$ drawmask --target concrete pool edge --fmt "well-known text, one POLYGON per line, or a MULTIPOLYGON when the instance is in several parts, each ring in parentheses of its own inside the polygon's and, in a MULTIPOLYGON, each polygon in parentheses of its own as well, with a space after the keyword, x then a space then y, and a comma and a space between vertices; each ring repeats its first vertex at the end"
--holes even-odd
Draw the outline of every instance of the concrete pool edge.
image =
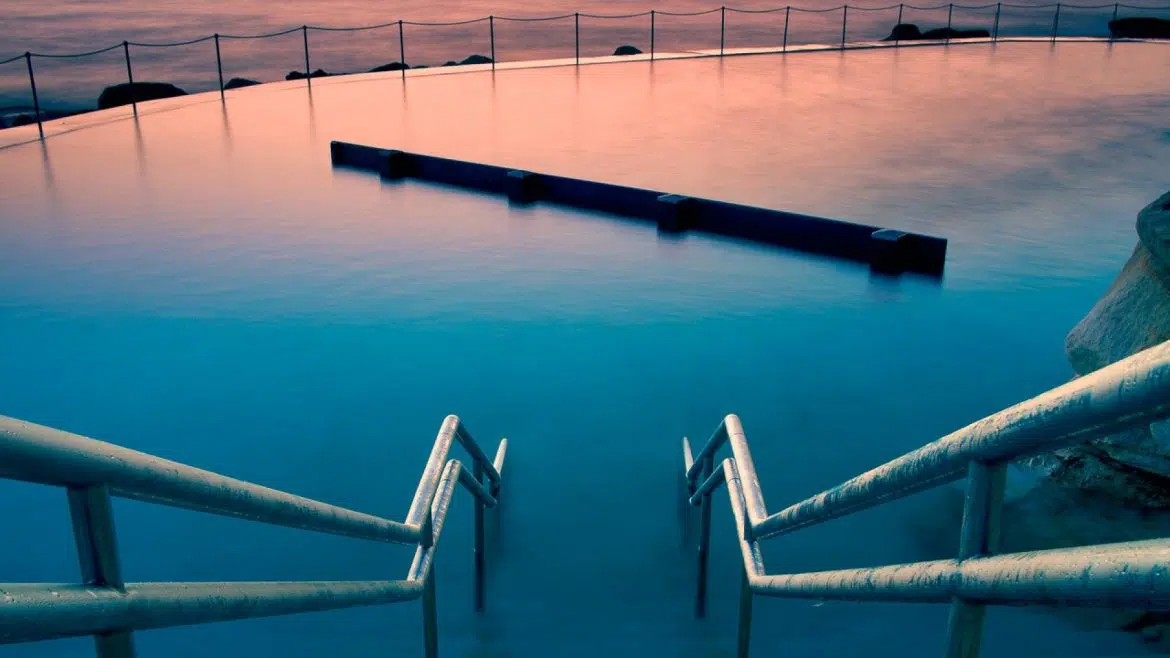
POLYGON ((693 231, 741 239, 819 255, 866 263, 875 270, 896 274, 911 272, 941 279, 945 265, 947 240, 939 237, 761 207, 582 179, 337 141, 329 143, 332 165, 377 173, 385 180, 417 179, 482 192, 506 195, 511 203, 543 202, 634 219, 653 221, 661 232, 679 234, 693 231))

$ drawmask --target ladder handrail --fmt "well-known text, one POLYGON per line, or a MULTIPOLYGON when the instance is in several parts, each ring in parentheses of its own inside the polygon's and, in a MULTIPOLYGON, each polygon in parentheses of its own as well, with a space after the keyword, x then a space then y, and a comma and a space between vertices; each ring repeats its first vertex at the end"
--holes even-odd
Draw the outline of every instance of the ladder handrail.
POLYGON ((437 653, 432 562, 456 485, 466 488, 476 501, 476 608, 483 607, 483 508, 497 506, 508 439, 502 439, 492 462, 455 415, 445 418, 404 523, 301 497, 62 430, 0 416, 0 478, 64 487, 68 492, 85 584, 0 584, 0 644, 94 634, 100 658, 133 657, 130 631, 423 599, 427 657, 437 653), (373 541, 418 544, 405 580, 330 581, 122 583, 109 499, 111 495, 180 508, 373 541), (472 471, 448 456, 453 438, 461 443, 472 458, 472 471))
POLYGON ((1005 465, 1020 457, 1050 451, 1170 417, 1170 344, 1169 340, 992 415, 773 514, 768 514, 742 424, 735 414, 727 415, 697 455, 684 437, 682 478, 687 505, 700 508, 697 616, 704 615, 711 494, 726 483, 744 565, 738 656, 747 656, 752 594, 801 598, 903 601, 953 601, 948 657, 969 658, 977 656, 983 604, 1043 604, 1170 609, 1170 538, 1154 540, 995 556, 1005 465), (966 473, 969 479, 959 559, 824 572, 766 575, 758 541, 850 514, 960 479, 966 473), (733 455, 715 466, 715 454, 727 443, 733 455))

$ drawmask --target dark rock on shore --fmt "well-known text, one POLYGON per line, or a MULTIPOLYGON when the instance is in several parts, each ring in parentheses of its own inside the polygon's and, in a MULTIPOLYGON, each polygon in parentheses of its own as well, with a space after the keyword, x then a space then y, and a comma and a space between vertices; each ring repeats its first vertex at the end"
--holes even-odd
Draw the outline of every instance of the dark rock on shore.
MULTIPOLYGON (((304 72, 298 71, 291 71, 286 75, 285 79, 290 81, 297 80, 302 80, 307 77, 304 72)), ((332 74, 321 69, 317 69, 311 73, 309 77, 313 78, 330 77, 332 74)))
POLYGON ((615 49, 613 56, 625 56, 642 54, 644 52, 633 45, 622 45, 615 49))
POLYGON ((489 57, 477 54, 472 54, 458 63, 462 65, 491 64, 494 61, 489 57))
POLYGON ((153 82, 136 82, 132 83, 123 83, 107 87, 102 91, 97 101, 98 109, 106 109, 132 103, 187 95, 187 92, 169 83, 153 82))
POLYGON ((1108 25, 1113 38, 1159 39, 1170 39, 1170 20, 1150 17, 1130 17, 1110 21, 1108 25))
POLYGON ((450 60, 441 65, 444 67, 456 66, 460 64, 456 61, 450 60))
POLYGON ((990 34, 987 30, 977 29, 937 28, 922 32, 916 24, 909 24, 903 23, 895 25, 890 34, 883 41, 960 39, 965 38, 989 38, 990 34))
POLYGON ((373 73, 380 72, 388 72, 406 70, 411 68, 409 65, 402 62, 395 61, 372 68, 369 72, 373 73))
POLYGON ((36 122, 33 115, 18 115, 12 119, 10 127, 17 127, 34 124, 36 122))
POLYGON ((261 84, 259 81, 243 78, 236 77, 231 79, 224 85, 224 89, 227 90, 252 86, 261 84))

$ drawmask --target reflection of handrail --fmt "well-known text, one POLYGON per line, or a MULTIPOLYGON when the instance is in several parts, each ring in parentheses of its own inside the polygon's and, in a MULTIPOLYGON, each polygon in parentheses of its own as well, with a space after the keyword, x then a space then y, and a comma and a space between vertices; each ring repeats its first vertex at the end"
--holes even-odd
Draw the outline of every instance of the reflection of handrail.
POLYGON ((84 583, 80 585, 0 584, 0 643, 24 642, 94 634, 100 658, 124 658, 132 655, 131 631, 423 599, 426 656, 437 655, 437 627, 434 590, 433 557, 456 484, 461 484, 475 497, 475 598, 477 611, 482 609, 484 596, 484 507, 497 507, 507 441, 502 439, 495 457, 491 462, 456 416, 448 416, 440 429, 405 521, 399 522, 308 499, 67 432, 0 416, 0 478, 66 487, 84 583), (122 580, 115 539, 111 495, 174 507, 372 541, 417 544, 416 554, 404 580, 391 581, 345 581, 126 583, 122 580), (447 458, 453 440, 457 440, 472 457, 473 471, 466 471, 459 461, 447 458))
POLYGON ((683 439, 685 502, 699 508, 697 616, 705 615, 712 492, 726 483, 743 561, 737 648, 739 658, 748 656, 753 595, 857 601, 951 602, 947 658, 973 658, 978 655, 985 604, 1050 605, 1170 610, 1170 538, 993 556, 997 551, 1006 464, 1018 458, 1049 451, 1170 418, 1170 340, 983 419, 769 516, 742 425, 735 415, 727 416, 697 455, 683 439), (882 504, 959 479, 966 474, 967 492, 957 559, 856 569, 780 575, 766 575, 758 541, 882 504), (728 443, 732 456, 715 465, 715 454, 728 443))

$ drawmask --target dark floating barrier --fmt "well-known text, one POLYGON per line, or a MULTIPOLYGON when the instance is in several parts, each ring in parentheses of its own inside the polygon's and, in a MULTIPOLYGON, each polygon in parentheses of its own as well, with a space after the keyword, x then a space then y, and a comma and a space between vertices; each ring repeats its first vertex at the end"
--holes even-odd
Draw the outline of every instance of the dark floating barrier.
POLYGON ((812 253, 868 263, 876 270, 893 273, 912 272, 939 277, 944 270, 947 240, 937 237, 764 208, 574 178, 517 170, 510 168, 335 141, 331 143, 332 164, 376 172, 388 180, 411 178, 508 196, 511 201, 522 204, 540 201, 656 222, 660 231, 672 233, 695 231, 744 239, 812 253))

